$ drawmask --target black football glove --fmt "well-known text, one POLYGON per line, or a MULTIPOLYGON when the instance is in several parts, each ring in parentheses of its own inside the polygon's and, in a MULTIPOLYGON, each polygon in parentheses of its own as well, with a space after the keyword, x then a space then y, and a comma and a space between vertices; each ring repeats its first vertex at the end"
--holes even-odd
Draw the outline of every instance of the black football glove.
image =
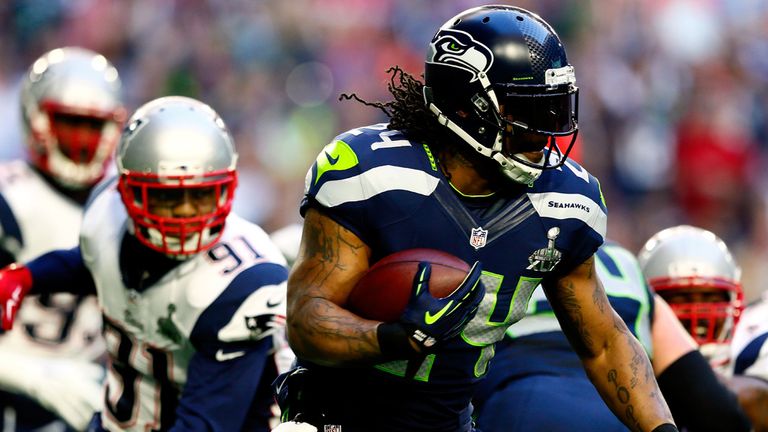
POLYGON ((482 271, 480 262, 475 262, 462 283, 449 295, 443 298, 434 298, 429 291, 429 281, 431 273, 431 264, 427 262, 420 262, 413 284, 412 295, 398 322, 380 324, 376 332, 381 351, 384 356, 394 359, 399 358, 409 358, 430 352, 441 342, 458 335, 474 316, 485 293, 484 287, 480 279, 482 271), (415 351, 409 340, 414 342, 419 348, 415 351))

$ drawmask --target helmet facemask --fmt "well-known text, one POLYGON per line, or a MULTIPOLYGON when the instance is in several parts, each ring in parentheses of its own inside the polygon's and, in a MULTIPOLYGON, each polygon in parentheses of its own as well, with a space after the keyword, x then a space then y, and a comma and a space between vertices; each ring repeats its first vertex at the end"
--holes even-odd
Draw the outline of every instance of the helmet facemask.
POLYGON ((702 346, 711 344, 726 345, 730 343, 734 328, 738 322, 743 308, 743 291, 740 284, 725 279, 708 277, 680 277, 676 278, 655 278, 648 280, 651 287, 667 302, 682 324, 697 343, 702 346))
POLYGON ((210 172, 202 176, 182 175, 163 177, 138 173, 129 173, 121 176, 119 182, 120 193, 129 215, 134 223, 134 234, 141 243, 154 250, 176 259, 184 259, 211 247, 222 235, 226 219, 231 210, 236 182, 236 171, 210 172))
POLYGON ((47 117, 44 130, 32 129, 32 136, 42 148, 33 155, 33 162, 43 171, 65 187, 75 189, 90 187, 101 179, 110 160, 119 137, 124 115, 122 110, 115 112, 82 114, 53 103, 44 103, 41 107, 41 113, 47 117))

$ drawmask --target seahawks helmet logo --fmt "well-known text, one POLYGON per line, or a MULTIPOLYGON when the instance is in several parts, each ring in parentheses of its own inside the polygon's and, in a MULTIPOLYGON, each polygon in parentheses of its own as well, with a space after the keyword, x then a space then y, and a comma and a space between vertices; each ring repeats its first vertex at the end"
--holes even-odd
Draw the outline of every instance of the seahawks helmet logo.
POLYGON ((475 40, 469 33, 460 30, 444 29, 437 33, 430 44, 426 62, 436 64, 440 64, 461 69, 467 71, 473 75, 471 82, 477 80, 478 76, 481 72, 485 73, 489 70, 493 62, 493 55, 491 50, 486 46, 475 40))

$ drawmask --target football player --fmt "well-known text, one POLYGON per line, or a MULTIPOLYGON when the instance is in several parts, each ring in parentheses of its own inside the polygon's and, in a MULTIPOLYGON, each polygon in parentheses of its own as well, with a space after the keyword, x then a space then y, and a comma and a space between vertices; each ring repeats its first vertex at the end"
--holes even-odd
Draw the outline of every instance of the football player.
MULTIPOLYGON (((102 178, 111 159, 126 114, 122 105, 118 72, 103 55, 81 48, 65 47, 52 50, 36 60, 24 76, 20 104, 29 159, 0 163, 0 267, 17 260, 27 260, 49 250, 73 247, 77 242, 84 201, 93 186, 102 178)), ((0 414, 4 430, 36 430, 48 427, 62 428, 60 417, 74 430, 84 430, 99 404, 104 370, 99 361, 104 356, 104 343, 101 337, 101 315, 94 297, 69 294, 57 294, 27 297, 16 328, 0 337, 0 414)))
MULTIPOLYGON (((610 412, 595 390, 563 333, 542 290, 538 288, 531 298, 526 317, 507 329, 506 336, 498 345, 494 363, 486 380, 482 382, 474 400, 478 410, 478 425, 484 432, 505 431, 529 431, 534 424, 537 430, 558 431, 594 430, 599 431, 627 431, 626 427, 610 412)), ((607 242, 596 253, 596 270, 612 306, 639 341, 652 361, 654 372, 678 426, 694 431, 750 431, 750 425, 735 396, 722 385, 692 339, 664 300, 650 291, 633 254, 616 243, 607 242)))
POLYGON ((687 225, 681 225, 659 231, 646 242, 638 256, 643 271, 652 289, 665 299, 689 333, 700 346, 700 350, 710 361, 714 367, 724 370, 728 360, 729 344, 743 307, 743 291, 740 280, 741 270, 724 242, 710 231, 687 225))
POLYGON ((740 403, 753 420, 756 431, 768 431, 768 292, 764 292, 761 300, 747 306, 744 310, 739 323, 735 329, 730 349, 731 353, 730 371, 732 375, 730 385, 738 393, 740 403))
POLYGON ((742 326, 740 319, 743 308, 743 292, 741 284, 741 270, 725 243, 712 232, 693 226, 681 225, 659 231, 647 241, 638 256, 642 270, 651 287, 668 302, 680 321, 699 344, 702 353, 722 376, 728 387, 736 393, 744 410, 749 416, 756 430, 768 430, 768 384, 763 380, 752 378, 760 374, 744 373, 762 347, 759 336, 750 343, 748 334, 755 330, 755 315, 751 315, 753 321, 742 326), (738 343, 730 347, 734 329, 741 327, 742 332, 738 343))
POLYGON ((101 412, 92 422, 90 430, 130 431, 163 430, 267 431, 272 400, 270 386, 277 372, 272 354, 284 323, 287 269, 283 257, 262 229, 230 213, 236 182, 236 154, 233 142, 221 118, 208 105, 185 97, 164 97, 147 103, 134 113, 121 136, 116 155, 118 176, 100 184, 87 203, 82 223, 79 247, 48 253, 24 265, 14 264, 0 272, 0 292, 4 323, 12 321, 17 302, 26 292, 41 293, 71 289, 83 294, 96 292, 104 317, 104 334, 110 359, 101 412))
POLYGON ((370 104, 388 113, 391 122, 353 129, 338 136, 321 151, 307 175, 305 197, 301 205, 304 224, 301 246, 288 283, 288 336, 299 366, 276 382, 285 420, 300 419, 323 430, 364 431, 473 431, 471 397, 479 381, 486 375, 494 350, 509 325, 523 317, 529 297, 540 283, 602 396, 621 420, 634 430, 677 431, 641 346, 612 310, 594 270, 593 255, 603 241, 606 225, 606 210, 597 180, 566 156, 576 137, 577 123, 575 72, 555 31, 536 14, 513 6, 483 6, 462 12, 445 23, 429 43, 423 83, 396 67, 390 85, 394 101, 370 104), (465 281, 449 296, 438 300, 429 294, 430 263, 421 263, 410 301, 399 321, 382 323, 360 317, 345 308, 350 291, 372 263, 389 254, 412 248, 440 249, 474 264, 465 281))

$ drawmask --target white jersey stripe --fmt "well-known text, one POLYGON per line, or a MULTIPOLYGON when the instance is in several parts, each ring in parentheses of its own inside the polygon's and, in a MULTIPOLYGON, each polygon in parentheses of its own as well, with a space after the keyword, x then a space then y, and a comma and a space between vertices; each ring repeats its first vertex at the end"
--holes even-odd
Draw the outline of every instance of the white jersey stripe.
POLYGON ((550 192, 545 193, 529 193, 528 195, 537 212, 540 216, 563 220, 564 219, 579 219, 587 224, 605 239, 607 227, 607 216, 597 203, 585 196, 580 194, 573 194, 550 192))
POLYGON ((432 194, 440 180, 420 170, 387 165, 370 169, 358 175, 345 179, 328 181, 317 191, 316 198, 321 205, 330 208, 347 203, 363 201, 384 192, 396 190, 403 190, 426 196, 432 194))

